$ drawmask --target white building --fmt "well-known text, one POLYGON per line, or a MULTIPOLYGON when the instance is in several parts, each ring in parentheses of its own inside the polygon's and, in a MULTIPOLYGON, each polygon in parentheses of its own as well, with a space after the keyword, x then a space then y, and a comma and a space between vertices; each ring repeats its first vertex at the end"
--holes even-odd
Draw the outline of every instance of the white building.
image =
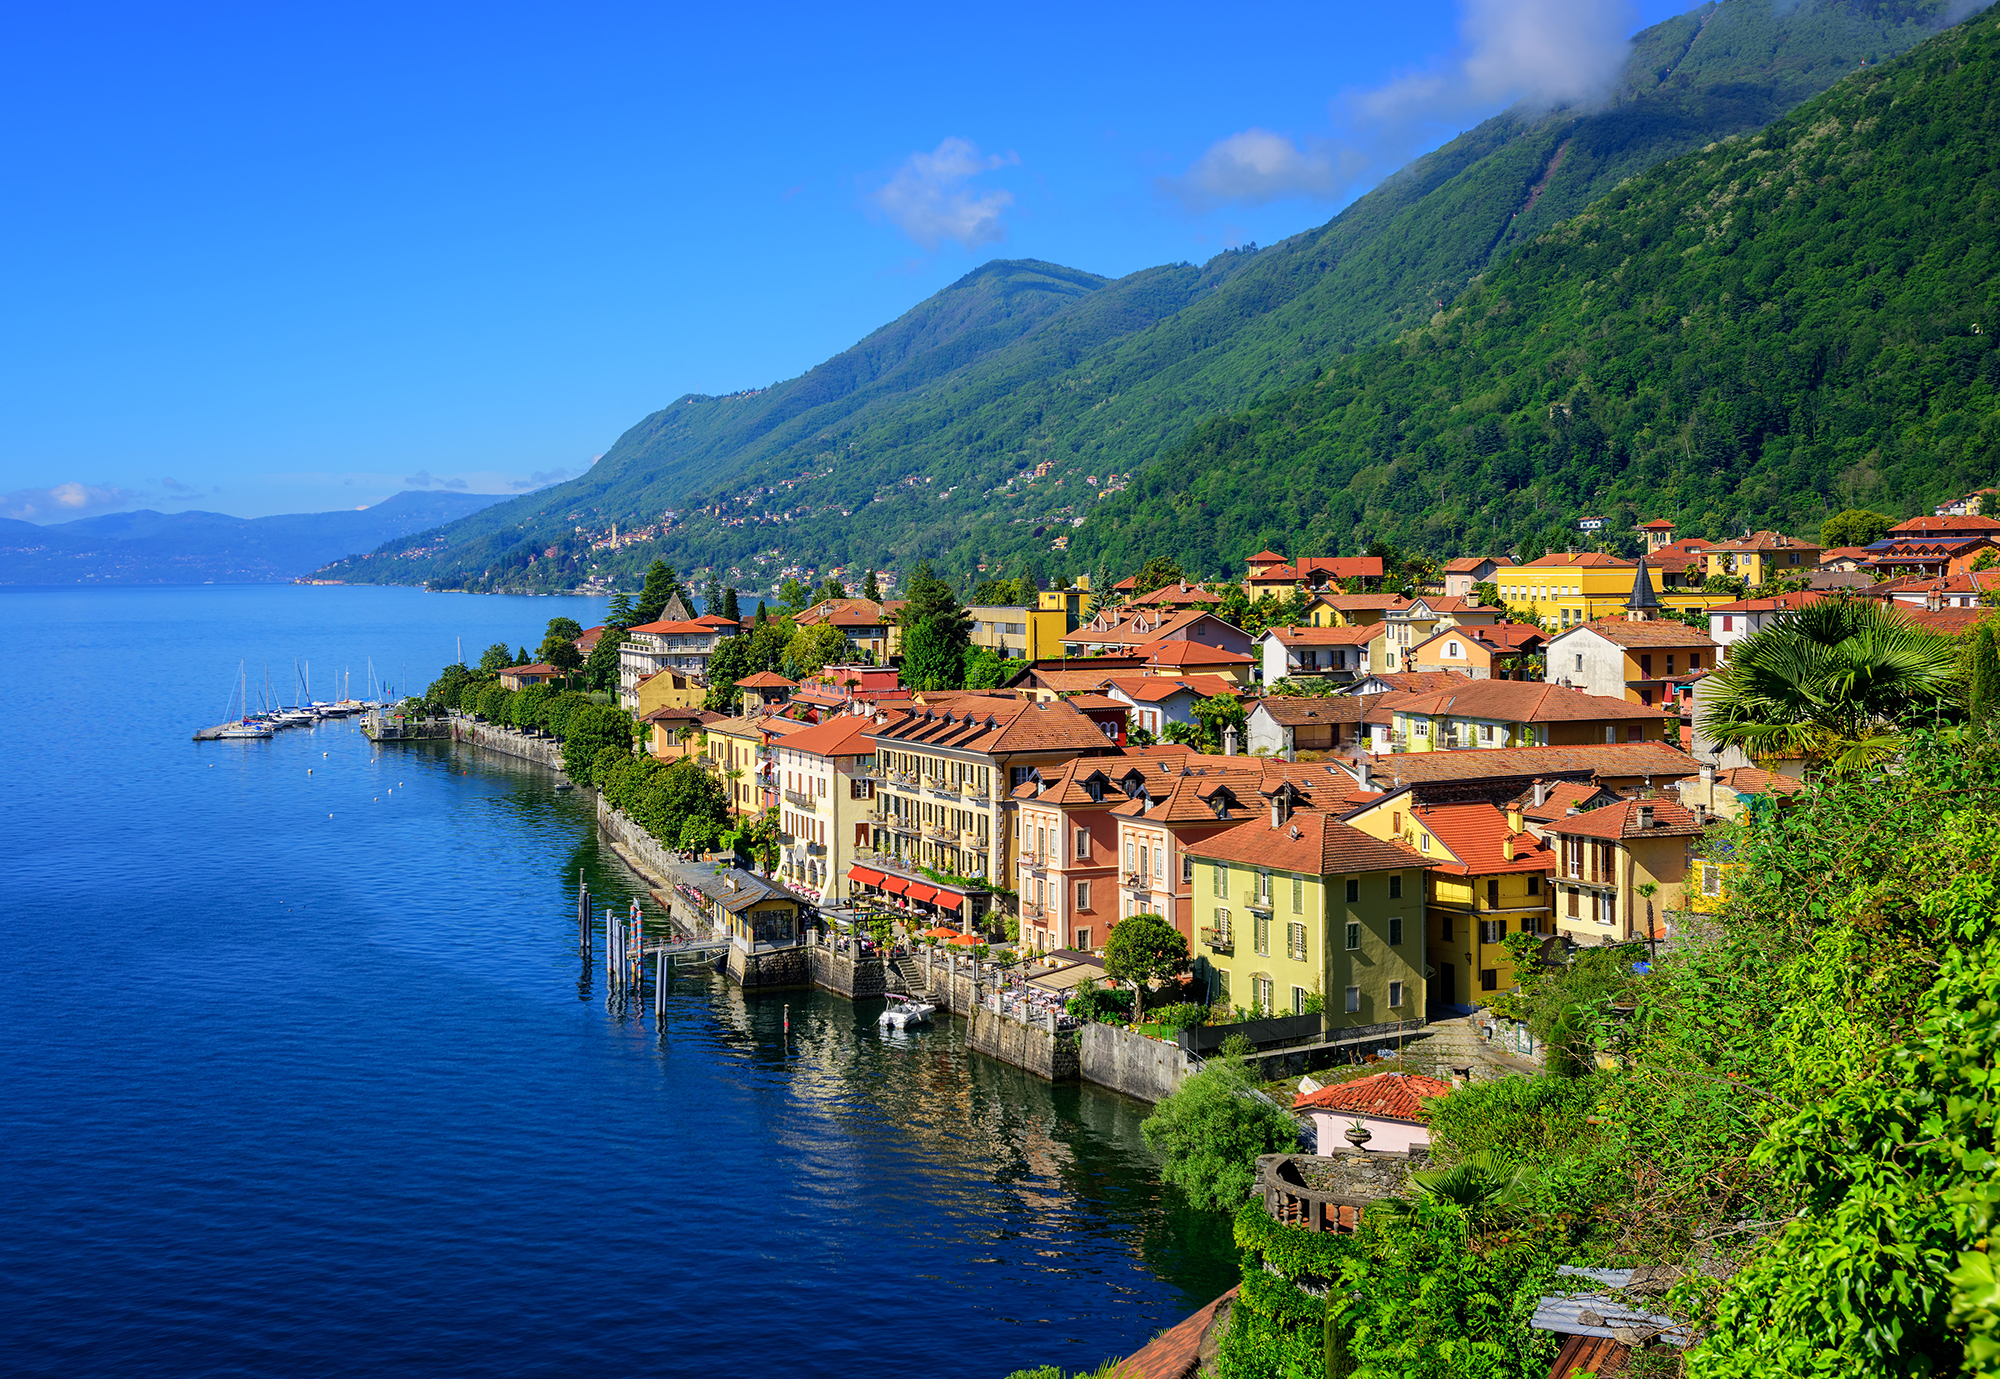
POLYGON ((621 645, 619 704, 629 712, 637 712, 639 683, 668 668, 696 676, 705 682, 708 664, 723 637, 731 633, 735 625, 719 618, 682 621, 665 621, 642 624, 630 629, 621 645))

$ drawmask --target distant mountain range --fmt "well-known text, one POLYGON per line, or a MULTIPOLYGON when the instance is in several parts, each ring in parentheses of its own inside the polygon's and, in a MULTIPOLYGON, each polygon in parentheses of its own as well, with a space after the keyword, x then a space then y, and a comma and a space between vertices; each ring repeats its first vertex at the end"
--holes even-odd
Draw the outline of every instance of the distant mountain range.
MULTIPOLYGON (((332 577, 470 588, 568 587, 590 572, 628 578, 655 556, 697 575, 713 566, 729 582, 759 588, 783 565, 906 568, 922 557, 962 576, 980 564, 1061 573, 1114 549, 1093 526, 1162 454, 1176 454, 1203 423, 1313 381, 1359 351, 1436 320, 1477 281, 1607 194, 1662 163, 1760 128, 1843 78, 1904 51, 1941 29, 1954 11, 1948 0, 1724 0, 1642 31, 1616 90, 1594 108, 1505 112, 1409 165, 1318 230, 1192 264, 1153 267, 1116 280, 1039 261, 989 262, 805 376, 730 397, 684 396, 627 431, 586 476, 493 507, 453 524, 416 556, 384 550, 331 567, 332 577), (573 536, 574 532, 658 528, 656 539, 605 552, 573 536)), ((1364 500, 1334 529, 1304 530, 1321 547, 1390 533, 1454 542, 1471 533, 1461 514, 1456 534, 1395 519, 1372 526, 1364 500)), ((1225 566, 1258 547, 1245 531, 1299 529, 1277 494, 1202 548, 1225 566)), ((1703 492, 1726 525, 1751 511, 1703 492)))
POLYGON ((277 582, 306 575, 335 558, 424 534, 503 500, 497 495, 404 491, 368 508, 245 519, 199 511, 165 514, 149 510, 107 515, 47 526, 0 519, 0 584, 161 584, 277 582))

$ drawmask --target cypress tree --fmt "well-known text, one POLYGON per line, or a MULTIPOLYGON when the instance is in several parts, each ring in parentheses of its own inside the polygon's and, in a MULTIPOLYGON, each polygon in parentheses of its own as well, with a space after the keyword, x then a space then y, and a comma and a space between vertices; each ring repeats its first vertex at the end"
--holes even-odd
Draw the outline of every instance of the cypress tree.
POLYGON ((877 572, 873 569, 869 569, 863 589, 863 597, 873 602, 880 603, 882 599, 880 586, 877 577, 877 572))
POLYGON ((739 597, 737 589, 733 587, 727 587, 724 591, 721 615, 733 621, 740 621, 739 597))
POLYGON ((1996 713, 2000 711, 2000 647, 1997 643, 1993 627, 1989 622, 1979 628, 1974 641, 1970 682, 1970 715, 1974 727, 1984 730, 1992 727, 1996 713))

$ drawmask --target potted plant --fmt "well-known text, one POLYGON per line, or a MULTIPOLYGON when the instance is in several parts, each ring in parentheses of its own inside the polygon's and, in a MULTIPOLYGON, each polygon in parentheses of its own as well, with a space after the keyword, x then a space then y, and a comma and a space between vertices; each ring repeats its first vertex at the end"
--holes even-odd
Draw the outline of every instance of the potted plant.
POLYGON ((1344 1137, 1358 1150, 1365 1150, 1365 1146, 1372 1138, 1372 1133, 1361 1119, 1357 1118, 1351 1122, 1349 1126, 1344 1132, 1344 1137))

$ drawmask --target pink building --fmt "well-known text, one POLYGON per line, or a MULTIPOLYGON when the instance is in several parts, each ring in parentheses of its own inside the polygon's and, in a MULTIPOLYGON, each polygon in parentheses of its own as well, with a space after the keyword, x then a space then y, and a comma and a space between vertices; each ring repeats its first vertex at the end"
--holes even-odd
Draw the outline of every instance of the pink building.
POLYGON ((1323 1088, 1296 1098, 1292 1109, 1308 1113, 1315 1127, 1320 1153, 1328 1153, 1328 1147, 1346 1143, 1345 1134, 1357 1121, 1370 1132, 1364 1147, 1368 1152, 1400 1152, 1430 1146, 1426 1113, 1421 1100, 1448 1095, 1452 1088, 1447 1083, 1417 1074, 1387 1072, 1323 1088))

